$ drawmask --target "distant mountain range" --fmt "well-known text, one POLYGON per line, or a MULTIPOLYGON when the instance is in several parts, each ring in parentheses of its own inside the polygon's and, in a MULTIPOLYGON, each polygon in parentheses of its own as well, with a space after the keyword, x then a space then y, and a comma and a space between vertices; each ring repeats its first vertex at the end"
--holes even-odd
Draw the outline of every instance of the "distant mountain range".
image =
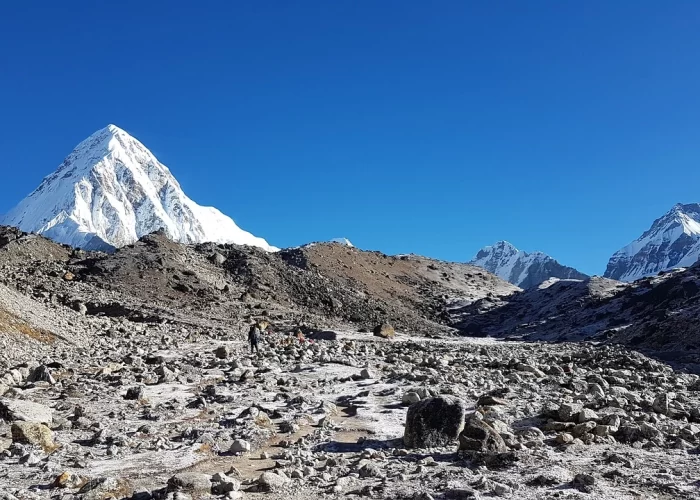
MULTIPOLYGON (((215 242, 256 246, 269 251, 279 250, 262 239, 239 228, 233 220, 215 208, 200 206, 187 196, 169 170, 139 141, 117 126, 109 125, 93 134, 78 145, 52 175, 46 177, 40 185, 5 216, 0 216, 0 224, 18 227, 24 231, 38 233, 61 243, 90 250, 112 250, 133 243, 143 236, 161 230, 172 240, 185 243, 215 242)), ((604 277, 620 281, 632 281, 667 270, 694 265, 700 256, 700 203, 676 205, 637 239, 617 252, 610 258, 604 277)), ((583 280, 589 277, 541 252, 523 252, 504 240, 481 249, 469 263, 482 268, 522 288, 531 288, 551 278, 583 280)), ((352 243, 343 237, 331 241, 350 247, 352 243)))
POLYGON ((549 278, 569 279, 586 279, 588 276, 571 267, 565 266, 561 264, 553 258, 541 252, 534 252, 530 253, 519 250, 507 241, 499 241, 495 245, 485 247, 468 263, 483 268, 509 282, 522 288, 530 288, 538 285, 549 278))

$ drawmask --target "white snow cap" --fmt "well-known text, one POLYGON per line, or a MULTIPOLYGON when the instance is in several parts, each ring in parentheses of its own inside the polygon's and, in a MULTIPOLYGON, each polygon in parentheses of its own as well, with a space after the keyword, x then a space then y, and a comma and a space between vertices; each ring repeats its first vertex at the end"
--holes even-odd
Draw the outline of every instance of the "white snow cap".
POLYGON ((272 252, 278 249, 269 245, 265 240, 240 229, 233 220, 214 208, 200 206, 187 197, 171 173, 143 144, 115 125, 108 125, 81 142, 63 162, 54 173, 46 177, 38 188, 22 201, 2 219, 2 224, 18 227, 24 231, 39 233, 57 241, 77 247, 101 249, 129 245, 145 235, 161 229, 174 241, 186 243, 214 242, 256 246, 272 252))
POLYGON ((530 252, 520 251, 508 241, 499 241, 495 245, 483 247, 469 263, 476 266, 483 268, 505 280, 520 287, 527 288, 538 285, 549 278, 571 279, 585 279, 585 275, 570 267, 561 265, 553 258, 542 252, 530 252))
POLYGON ((634 241, 612 255, 604 276, 623 281, 632 281, 648 276, 655 276, 658 272, 681 267, 687 267, 695 264, 700 256, 700 203, 684 204, 679 203, 663 216, 655 221, 650 228, 634 241))
POLYGON ((482 248, 473 259, 469 263, 476 266, 484 268, 503 279, 519 286, 524 282, 528 275, 529 266, 533 261, 540 260, 546 260, 552 258, 541 252, 527 253, 523 251, 519 251, 516 247, 507 241, 499 241, 496 244, 482 248))

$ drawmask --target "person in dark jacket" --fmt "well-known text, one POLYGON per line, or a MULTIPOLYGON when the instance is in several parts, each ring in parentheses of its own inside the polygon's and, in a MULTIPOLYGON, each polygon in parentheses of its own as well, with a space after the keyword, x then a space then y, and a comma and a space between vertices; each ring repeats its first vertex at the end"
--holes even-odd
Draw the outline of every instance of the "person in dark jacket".
POLYGON ((250 327, 248 336, 248 340, 250 344, 251 354, 255 352, 259 352, 259 344, 261 333, 260 329, 257 323, 253 323, 250 327))

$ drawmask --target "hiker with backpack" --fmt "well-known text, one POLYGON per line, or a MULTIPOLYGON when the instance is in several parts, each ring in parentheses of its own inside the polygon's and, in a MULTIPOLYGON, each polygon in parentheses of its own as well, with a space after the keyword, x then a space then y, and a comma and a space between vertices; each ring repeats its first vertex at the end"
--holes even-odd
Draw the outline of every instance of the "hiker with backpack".
POLYGON ((248 336, 248 340, 250 344, 251 354, 255 352, 259 353, 259 343, 261 335, 261 331, 257 322, 254 322, 250 327, 248 336))

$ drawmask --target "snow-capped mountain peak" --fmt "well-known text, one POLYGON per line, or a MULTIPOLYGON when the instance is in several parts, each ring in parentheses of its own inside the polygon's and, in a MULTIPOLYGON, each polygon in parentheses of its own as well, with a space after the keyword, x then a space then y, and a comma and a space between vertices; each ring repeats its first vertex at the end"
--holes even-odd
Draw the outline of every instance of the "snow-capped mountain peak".
POLYGON ((570 279, 584 279, 588 276, 570 267, 564 266, 551 257, 541 252, 527 252, 521 251, 507 241, 499 241, 495 245, 483 247, 469 263, 476 266, 481 267, 505 280, 522 288, 530 288, 538 285, 549 278, 570 279))
POLYGON ((604 277, 625 281, 633 281, 640 278, 657 274, 658 272, 678 267, 687 267, 697 262, 700 255, 700 203, 684 204, 679 203, 663 216, 656 220, 649 229, 642 234, 639 238, 618 251, 610 258, 604 277))
POLYGON ((1 222, 6 225, 16 226, 25 231, 39 233, 59 242, 87 249, 108 249, 133 243, 142 236, 161 229, 173 240, 186 243, 210 242, 243 244, 260 247, 270 251, 277 250, 264 240, 240 229, 231 219, 214 208, 200 206, 187 197, 172 174, 143 144, 119 127, 110 124, 94 133, 78 145, 55 171, 44 179, 40 186, 5 216, 1 222))

